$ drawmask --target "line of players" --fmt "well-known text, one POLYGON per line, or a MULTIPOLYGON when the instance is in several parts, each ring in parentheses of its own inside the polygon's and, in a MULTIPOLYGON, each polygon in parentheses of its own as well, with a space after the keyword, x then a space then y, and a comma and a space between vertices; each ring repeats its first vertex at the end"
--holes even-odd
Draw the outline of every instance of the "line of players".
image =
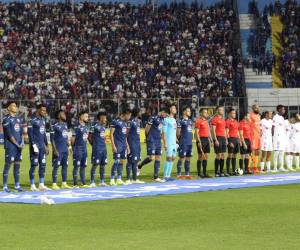
MULTIPOLYGON (((236 110, 230 109, 228 113, 228 119, 224 120, 224 107, 217 107, 215 116, 209 121, 208 109, 204 108, 200 109, 200 116, 195 123, 195 136, 198 151, 197 170, 198 176, 202 178, 209 177, 207 170, 208 157, 210 152, 210 146, 213 145, 215 153, 215 176, 220 177, 241 174, 257 173, 258 154, 261 148, 262 152, 260 167, 263 173, 266 164, 267 171, 270 171, 270 158, 274 147, 274 171, 277 171, 277 158, 279 158, 280 166, 279 170, 284 171, 292 170, 292 159, 295 158, 296 168, 299 168, 300 136, 300 118, 298 114, 288 121, 283 118, 285 110, 281 104, 277 108, 278 113, 273 118, 271 111, 265 112, 265 118, 260 121, 259 107, 254 104, 252 113, 247 113, 239 123, 236 119, 236 110), (284 168, 284 152, 286 152, 286 160, 288 170, 284 168), (236 159, 239 152, 241 156, 238 169, 236 159), (224 171, 225 155, 227 150, 226 171, 224 171), (250 168, 250 157, 253 162, 253 169, 250 168)), ((176 121, 176 106, 172 103, 167 110, 151 116, 145 128, 147 148, 147 157, 139 163, 141 157, 139 109, 124 110, 117 119, 113 120, 110 127, 110 137, 114 161, 111 170, 110 185, 120 185, 143 182, 137 179, 140 170, 147 164, 154 160, 154 181, 161 182, 173 180, 171 176, 173 164, 178 152, 177 175, 178 179, 191 179, 190 172, 190 163, 192 155, 193 125, 190 107, 184 107, 182 119, 176 121), (164 179, 159 178, 159 173, 162 149, 166 151, 166 159, 164 167, 164 179), (122 180, 123 166, 126 160, 126 182, 122 180), (184 165, 184 175, 182 175, 182 165, 184 165)), ((52 189, 56 190, 60 188, 57 184, 58 170, 61 166, 62 182, 62 188, 96 187, 95 180, 96 171, 99 166, 99 186, 106 186, 104 179, 107 162, 107 152, 105 138, 105 131, 107 124, 107 118, 105 113, 99 113, 94 124, 88 128, 89 116, 87 112, 81 112, 78 117, 78 122, 72 130, 72 137, 69 142, 65 111, 60 110, 56 112, 56 122, 51 128, 52 160, 52 189), (87 141, 92 145, 92 154, 91 181, 90 185, 86 185, 85 171, 87 164, 87 141), (67 174, 69 150, 73 156, 73 187, 67 185, 67 174), (80 179, 81 186, 78 185, 78 171, 80 179)), ((46 163, 46 157, 49 153, 45 119, 47 112, 45 105, 39 104, 35 115, 28 123, 28 134, 30 149, 30 168, 29 172, 30 186, 31 191, 44 191, 49 189, 44 183, 46 163), (35 170, 39 166, 39 187, 35 187, 35 170)), ((14 168, 15 190, 22 191, 19 180, 21 158, 24 144, 22 120, 17 116, 18 110, 16 103, 12 102, 7 104, 8 115, 3 118, 5 153, 5 164, 3 172, 3 191, 10 192, 7 183, 9 170, 12 164, 14 168)))

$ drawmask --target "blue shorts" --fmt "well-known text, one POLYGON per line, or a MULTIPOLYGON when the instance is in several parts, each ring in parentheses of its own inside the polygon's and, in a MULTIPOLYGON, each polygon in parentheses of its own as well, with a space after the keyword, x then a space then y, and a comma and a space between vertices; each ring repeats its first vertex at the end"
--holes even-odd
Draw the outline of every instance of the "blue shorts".
POLYGON ((114 161, 115 160, 121 160, 119 159, 125 160, 127 156, 127 147, 125 146, 121 146, 123 147, 117 147, 117 152, 113 154, 114 161))
POLYGON ((64 166, 68 166, 68 151, 66 152, 60 152, 59 151, 58 156, 53 155, 52 158, 52 165, 53 167, 64 166))
POLYGON ((107 150, 105 149, 93 149, 92 153, 92 157, 91 162, 93 165, 97 165, 104 166, 107 164, 107 150))
POLYGON ((127 157, 128 161, 132 162, 136 161, 137 162, 141 160, 141 148, 139 147, 130 147, 130 155, 129 153, 127 157))
POLYGON ((9 148, 5 149, 5 162, 9 164, 13 163, 14 162, 20 162, 22 159, 22 150, 19 149, 15 147, 13 148, 9 148))
POLYGON ((179 157, 181 158, 188 157, 192 157, 192 145, 188 145, 182 144, 180 146, 179 144, 178 153, 179 157))
POLYGON ((41 167, 41 165, 45 166, 46 164, 46 154, 45 149, 43 149, 39 148, 39 152, 38 153, 34 153, 34 152, 30 150, 30 155, 31 165, 35 166, 40 165, 41 167))
POLYGON ((87 152, 85 151, 81 152, 73 152, 73 163, 74 167, 86 167, 87 165, 87 152))
POLYGON ((167 147, 166 156, 169 157, 176 157, 177 153, 176 146, 176 144, 172 145, 168 145, 167 147))
POLYGON ((160 156, 162 152, 162 146, 160 141, 158 142, 147 142, 147 154, 148 156, 155 155, 160 156))

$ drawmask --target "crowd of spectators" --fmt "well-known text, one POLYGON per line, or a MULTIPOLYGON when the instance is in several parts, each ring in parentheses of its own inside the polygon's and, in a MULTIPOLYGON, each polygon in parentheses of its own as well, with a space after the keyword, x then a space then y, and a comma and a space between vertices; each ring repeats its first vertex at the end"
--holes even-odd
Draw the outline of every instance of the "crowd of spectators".
POLYGON ((249 1, 249 14, 252 14, 254 17, 255 26, 256 26, 255 30, 250 33, 248 41, 248 50, 249 56, 246 61, 245 66, 253 68, 256 74, 260 75, 264 72, 269 75, 273 74, 272 73, 272 67, 275 62, 275 57, 272 52, 267 49, 267 43, 268 39, 271 39, 271 26, 268 18, 270 5, 265 7, 262 13, 260 13, 257 5, 257 1, 249 1))
POLYGON ((238 32, 235 14, 232 7, 226 3, 221 3, 209 8, 204 8, 195 4, 189 6, 183 3, 160 6, 154 10, 150 5, 135 6, 124 4, 77 3, 73 6, 63 3, 49 3, 35 2, 29 3, 0 3, 0 98, 23 99, 37 101, 47 99, 50 104, 53 99, 106 99, 129 98, 160 98, 177 97, 188 98, 195 96, 202 98, 207 96, 222 97, 238 95, 243 88, 240 50, 235 37, 238 32))
POLYGON ((281 41, 283 50, 281 62, 281 67, 280 72, 282 76, 283 82, 283 87, 294 88, 300 88, 300 5, 295 1, 290 1, 290 0, 281 6, 281 19, 283 23, 284 27, 281 36, 281 41))

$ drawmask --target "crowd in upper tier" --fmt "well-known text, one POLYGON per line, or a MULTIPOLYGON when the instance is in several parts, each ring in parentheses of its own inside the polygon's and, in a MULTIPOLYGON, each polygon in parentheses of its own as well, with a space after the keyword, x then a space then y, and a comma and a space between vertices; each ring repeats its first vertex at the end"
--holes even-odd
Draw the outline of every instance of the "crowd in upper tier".
POLYGON ((242 85, 242 66, 238 40, 234 38, 238 33, 237 18, 232 6, 223 3, 207 8, 197 5, 173 4, 156 8, 148 5, 135 6, 120 3, 116 4, 82 3, 73 6, 63 3, 17 3, 0 3, 0 98, 8 98, 36 100, 59 98, 63 99, 122 98, 155 98, 204 96, 219 97, 233 96, 241 93, 242 85))
POLYGON ((300 88, 300 58, 299 60, 300 52, 300 5, 295 1, 289 1, 282 5, 281 19, 283 23, 284 27, 281 36, 281 41, 283 49, 282 60, 281 72, 283 80, 283 86, 291 88, 300 88))

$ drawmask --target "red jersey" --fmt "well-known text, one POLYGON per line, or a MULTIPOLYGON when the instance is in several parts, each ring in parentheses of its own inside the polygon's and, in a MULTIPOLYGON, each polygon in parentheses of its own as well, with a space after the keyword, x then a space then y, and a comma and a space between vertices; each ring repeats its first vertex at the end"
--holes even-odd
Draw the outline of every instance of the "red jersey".
POLYGON ((229 131, 228 132, 228 137, 231 138, 238 138, 239 122, 237 120, 233 119, 227 119, 226 122, 226 127, 229 131))
POLYGON ((242 120, 239 124, 239 130, 242 131, 243 131, 243 135, 244 139, 251 139, 251 125, 250 121, 248 121, 244 119, 245 120, 242 120))
POLYGON ((207 120, 203 118, 198 118, 195 123, 195 128, 199 129, 198 130, 198 134, 200 138, 203 137, 209 137, 209 124, 207 120))
POLYGON ((211 122, 212 126, 215 126, 216 127, 215 132, 216 132, 216 136, 221 137, 225 137, 225 131, 226 123, 224 118, 220 116, 216 115, 216 116, 212 118, 211 122))

